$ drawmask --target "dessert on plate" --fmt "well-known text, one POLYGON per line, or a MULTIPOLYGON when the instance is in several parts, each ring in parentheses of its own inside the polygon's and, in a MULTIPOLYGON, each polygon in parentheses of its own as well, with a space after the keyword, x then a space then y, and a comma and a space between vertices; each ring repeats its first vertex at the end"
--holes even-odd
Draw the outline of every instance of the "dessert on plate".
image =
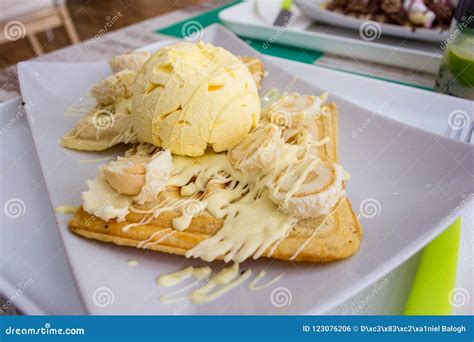
POLYGON ((336 12, 347 15, 351 15, 364 20, 373 20, 379 22, 411 27, 415 29, 419 27, 424 28, 443 30, 448 30, 450 26, 454 13, 455 5, 452 0, 333 0, 323 4, 324 8, 336 12))
POLYGON ((284 260, 326 262, 349 257, 357 251, 361 239, 362 229, 346 195, 345 183, 350 177, 338 160, 338 114, 336 104, 328 102, 328 95, 288 93, 273 89, 261 96, 259 89, 265 74, 263 63, 255 58, 235 56, 225 49, 208 44, 183 42, 164 47, 152 55, 146 52, 133 52, 114 57, 109 63, 113 74, 92 87, 90 94, 96 101, 95 107, 82 117, 60 142, 63 147, 84 151, 99 151, 121 144, 130 144, 124 155, 99 167, 95 177, 87 181, 87 190, 82 193, 82 204, 69 223, 70 230, 80 236, 116 244, 199 258, 206 261, 221 260, 238 264, 250 258, 269 257, 284 260))

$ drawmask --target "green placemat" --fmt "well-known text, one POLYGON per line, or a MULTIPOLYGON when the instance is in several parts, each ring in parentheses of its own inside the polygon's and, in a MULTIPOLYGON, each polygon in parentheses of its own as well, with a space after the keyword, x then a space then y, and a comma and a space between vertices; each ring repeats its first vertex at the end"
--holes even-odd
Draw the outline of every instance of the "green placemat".
MULTIPOLYGON (((297 61, 309 64, 312 64, 324 54, 321 52, 310 50, 303 52, 300 49, 284 45, 274 43, 270 44, 266 44, 262 41, 246 37, 240 37, 244 40, 252 47, 258 51, 265 54, 297 61)), ((185 25, 193 21, 197 23, 204 28, 212 24, 218 23, 222 24, 218 16, 220 11, 241 2, 241 0, 237 0, 223 6, 218 7, 214 9, 196 16, 187 19, 166 27, 155 31, 157 33, 183 38, 186 34, 186 29, 185 25)))
POLYGON ((461 220, 458 218, 454 223, 428 245, 424 248, 420 262, 406 305, 404 312, 405 315, 450 315, 452 310, 452 291, 455 285, 458 259, 461 220))
POLYGON ((190 21, 194 21, 200 24, 204 28, 212 24, 217 23, 221 23, 218 16, 219 12, 227 8, 235 5, 242 2, 241 0, 236 0, 226 5, 220 6, 214 9, 189 18, 171 25, 164 28, 159 29, 155 31, 157 33, 169 35, 176 37, 182 38, 185 36, 183 26, 190 21))

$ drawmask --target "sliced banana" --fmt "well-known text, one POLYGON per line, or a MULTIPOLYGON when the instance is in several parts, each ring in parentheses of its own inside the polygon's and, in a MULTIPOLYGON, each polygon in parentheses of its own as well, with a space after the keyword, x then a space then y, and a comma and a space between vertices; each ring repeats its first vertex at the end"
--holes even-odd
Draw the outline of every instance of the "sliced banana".
POLYGON ((113 72, 116 73, 126 69, 134 70, 133 71, 138 73, 138 72, 145 62, 150 58, 151 54, 147 51, 131 51, 133 52, 128 52, 114 57, 109 60, 109 65, 113 72))
POLYGON ((83 205, 85 211, 106 221, 113 219, 120 221, 124 221, 129 211, 129 207, 133 203, 143 204, 155 200, 166 184, 172 171, 171 153, 168 150, 156 152, 151 156, 140 153, 133 154, 113 161, 106 165, 100 167, 99 172, 95 178, 87 181, 88 190, 82 193, 83 205))
POLYGON ((294 128, 287 128, 283 130, 283 139, 287 145, 289 144, 297 148, 296 154, 297 158, 301 160, 306 159, 310 156, 318 156, 318 148, 330 142, 330 137, 325 137, 318 141, 311 134, 306 128, 303 127, 298 129, 294 128))
POLYGON ((229 151, 228 156, 230 163, 237 169, 244 172, 256 172, 269 170, 272 166, 278 160, 283 142, 282 137, 282 132, 281 128, 273 124, 269 124, 258 128, 245 137, 243 141, 229 151))
POLYGON ((145 183, 145 178, 146 170, 145 165, 149 160, 146 158, 119 158, 116 160, 101 168, 104 178, 108 184, 121 194, 133 196, 139 194, 145 183))
POLYGON ((329 214, 338 201, 345 196, 344 181, 347 177, 346 173, 340 165, 311 156, 310 158, 299 161, 286 167, 273 177, 269 185, 270 191, 270 198, 287 214, 301 218, 310 218, 319 216, 329 214))
POLYGON ((302 95, 295 93, 281 96, 278 100, 272 103, 265 115, 270 122, 279 126, 287 128, 294 128, 301 127, 308 118, 314 117, 320 114, 322 99, 319 97, 308 95, 302 95))
POLYGON ((124 195, 133 196, 132 200, 140 204, 155 200, 159 192, 164 188, 172 170, 171 154, 168 150, 158 152, 150 157, 135 156, 120 158, 102 167, 100 171, 103 177, 109 185, 119 193, 124 195))
POLYGON ((97 101, 99 105, 111 105, 119 99, 124 98, 130 98, 132 95, 132 89, 137 73, 134 71, 129 69, 125 69, 107 77, 96 84, 91 88, 90 93, 97 101))
POLYGON ((145 183, 138 194, 132 198, 134 201, 140 204, 144 204, 146 202, 152 201, 156 199, 158 194, 164 189, 172 171, 172 157, 169 150, 165 150, 156 153, 151 157, 149 162, 145 166, 146 171, 145 178, 145 183))

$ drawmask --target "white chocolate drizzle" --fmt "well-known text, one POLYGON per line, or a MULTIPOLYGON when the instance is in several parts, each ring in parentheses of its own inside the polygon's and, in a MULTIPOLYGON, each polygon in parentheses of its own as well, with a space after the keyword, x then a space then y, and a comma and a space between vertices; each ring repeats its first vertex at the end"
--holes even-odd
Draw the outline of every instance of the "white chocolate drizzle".
POLYGON ((320 224, 314 230, 311 236, 304 241, 290 258, 291 261, 295 260, 297 256, 301 253, 310 241, 315 237, 319 230, 332 215, 334 214, 344 201, 344 198, 341 198, 336 206, 332 211, 331 213, 325 216, 320 224))
POLYGON ((172 220, 173 228, 177 231, 183 231, 188 228, 193 217, 200 215, 205 209, 214 217, 224 219, 223 227, 213 236, 203 241, 187 252, 186 257, 200 258, 206 261, 212 261, 222 256, 225 262, 233 261, 239 263, 250 257, 259 258, 274 243, 286 235, 298 221, 298 219, 282 213, 274 202, 269 198, 266 183, 269 176, 259 176, 244 174, 234 169, 230 164, 226 154, 209 152, 201 157, 193 158, 173 156, 173 171, 167 185, 180 187, 182 198, 164 201, 154 208, 147 210, 132 209, 129 211, 145 214, 140 222, 130 224, 122 228, 125 231, 135 226, 147 224, 164 212, 172 210, 180 210, 182 215, 172 220))
POLYGON ((251 276, 252 270, 247 270, 240 274, 239 271, 239 264, 236 263, 230 267, 224 268, 216 274, 208 279, 213 271, 208 267, 203 267, 199 268, 189 267, 183 269, 176 272, 161 276, 157 278, 157 284, 165 287, 169 287, 177 285, 190 278, 195 280, 184 287, 164 295, 159 298, 162 303, 173 303, 178 301, 189 300, 195 304, 202 304, 210 302, 218 298, 244 282, 251 276), (196 289, 188 296, 175 296, 197 286, 204 278, 208 278, 203 284, 196 289))
POLYGON ((79 208, 75 206, 71 206, 65 205, 63 206, 59 206, 54 209, 54 210, 56 213, 67 214, 74 214, 79 208))
POLYGON ((200 282, 202 280, 208 277, 213 271, 208 267, 204 267, 196 268, 190 266, 176 272, 161 276, 157 278, 157 284, 165 287, 169 287, 177 285, 181 283, 190 278, 194 278, 194 281, 184 287, 164 295, 159 298, 162 303, 169 304, 181 301, 187 300, 189 296, 176 296, 179 294, 184 292, 189 289, 196 287, 200 282))
POLYGON ((127 261, 127 265, 133 267, 138 265, 138 260, 134 259, 131 259, 127 261))
POLYGON ((189 298, 195 304, 202 304, 210 302, 218 298, 244 282, 251 276, 252 272, 250 269, 245 271, 241 274, 239 272, 239 264, 235 263, 233 266, 223 269, 213 277, 203 286, 192 292, 189 298), (216 287, 220 287, 214 291, 213 291, 216 287))
POLYGON ((263 284, 259 285, 256 284, 260 281, 260 280, 266 276, 266 272, 267 271, 263 270, 259 272, 259 273, 249 284, 248 286, 249 290, 254 291, 259 291, 264 289, 272 285, 281 279, 284 275, 284 273, 282 273, 278 275, 269 281, 263 284))
MULTIPOLYGON (((187 300, 194 304, 204 304, 212 301, 220 297, 234 288, 240 285, 250 278, 253 271, 249 269, 241 273, 239 270, 239 264, 235 263, 232 266, 224 268, 211 277, 212 271, 209 267, 195 268, 191 266, 180 270, 176 272, 160 276, 156 281, 158 285, 165 287, 170 287, 178 285, 191 278, 194 280, 181 288, 161 296, 160 301, 165 304, 169 304, 187 300), (188 296, 178 296, 179 294, 194 288, 194 289, 188 296)), ((249 291, 259 291, 269 287, 281 279, 284 275, 284 272, 263 284, 257 285, 260 280, 266 276, 266 271, 262 270, 248 285, 249 291)))
POLYGON ((188 267, 173 273, 163 275, 157 278, 157 284, 165 287, 169 287, 174 286, 192 277, 198 280, 204 279, 210 275, 212 271, 211 268, 207 267, 195 268, 191 266, 188 267))
POLYGON ((145 249, 153 245, 154 245, 158 244, 176 233, 176 231, 175 231, 170 228, 166 228, 166 229, 156 231, 151 235, 147 239, 140 242, 137 247, 139 248, 143 248, 145 249), (164 232, 169 232, 169 233, 162 236, 156 240, 155 239, 156 237, 162 233, 166 233, 164 232))

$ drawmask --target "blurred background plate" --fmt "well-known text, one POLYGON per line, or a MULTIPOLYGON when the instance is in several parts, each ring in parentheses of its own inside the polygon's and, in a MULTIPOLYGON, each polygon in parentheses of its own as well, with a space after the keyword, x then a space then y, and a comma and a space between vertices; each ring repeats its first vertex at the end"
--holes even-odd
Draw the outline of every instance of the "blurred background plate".
MULTIPOLYGON (((346 15, 328 10, 323 7, 326 4, 330 3, 330 1, 324 0, 295 0, 295 3, 300 7, 302 11, 316 21, 328 24, 347 28, 355 30, 358 32, 361 26, 367 21, 350 15, 346 15)), ((376 34, 380 33, 383 36, 387 35, 397 37, 404 39, 412 39, 416 40, 434 42, 439 44, 448 38, 450 34, 449 30, 445 30, 424 28, 418 28, 414 29, 411 27, 378 22, 379 27, 374 32, 376 34)))
POLYGON ((285 28, 272 25, 279 11, 281 1, 269 0, 250 0, 222 10, 219 14, 219 18, 223 24, 239 36, 261 40, 263 49, 266 45, 279 44, 299 48, 302 55, 309 50, 314 50, 341 56, 357 62, 357 60, 398 67, 431 74, 437 74, 442 57, 440 43, 413 40, 382 35, 369 41, 362 38, 359 31, 323 23, 315 23, 297 7, 293 6, 294 17, 285 28))

